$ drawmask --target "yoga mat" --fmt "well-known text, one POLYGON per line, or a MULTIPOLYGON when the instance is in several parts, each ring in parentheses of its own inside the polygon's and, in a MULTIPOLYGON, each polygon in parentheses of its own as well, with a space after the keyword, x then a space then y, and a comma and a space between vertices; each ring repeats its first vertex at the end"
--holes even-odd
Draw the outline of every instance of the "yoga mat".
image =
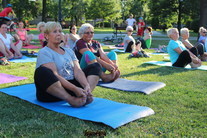
POLYGON ((118 79, 113 82, 109 83, 105 83, 101 81, 99 81, 98 86, 100 86, 108 88, 120 90, 124 91, 135 92, 140 92, 146 94, 150 94, 155 91, 165 86, 166 86, 166 84, 161 82, 149 82, 141 81, 129 80, 120 78, 118 79))
MULTIPOLYGON (((157 61, 150 61, 148 62, 144 62, 147 64, 151 64, 155 65, 166 66, 173 67, 171 62, 157 61)), ((190 64, 189 66, 188 64, 185 68, 186 69, 196 70, 194 69, 202 70, 207 70, 207 66, 206 65, 202 65, 199 67, 195 68, 191 68, 190 64)), ((178 68, 183 68, 181 67, 175 67, 178 68)))
POLYGON ((156 55, 169 55, 166 53, 149 53, 147 54, 156 55))
POLYGON ((31 45, 26 45, 28 46, 24 46, 21 48, 30 49, 38 49, 42 47, 31 45))
POLYGON ((124 50, 114 49, 111 51, 118 52, 124 53, 124 50))
POLYGON ((21 56, 23 57, 20 59, 12 59, 8 60, 11 62, 18 63, 33 62, 36 62, 37 58, 33 58, 25 56, 21 56))
POLYGON ((15 82, 21 80, 28 79, 25 77, 20 77, 12 75, 1 73, 0 74, 0 84, 8 83, 15 82))
POLYGON ((86 120, 103 123, 115 129, 125 124, 140 118, 148 116, 154 114, 154 112, 151 108, 142 106, 133 105, 121 103, 116 102, 105 99, 99 98, 94 98, 94 101, 90 104, 83 107, 77 108, 72 107, 67 103, 63 101, 59 102, 48 103, 40 102, 36 100, 35 85, 33 84, 26 84, 28 85, 24 85, 13 87, 8 88, 0 89, 0 91, 9 95, 14 96, 40 106, 47 109, 57 112, 81 119, 86 120))
POLYGON ((110 49, 122 49, 123 51, 124 47, 119 47, 113 46, 109 46, 110 49))

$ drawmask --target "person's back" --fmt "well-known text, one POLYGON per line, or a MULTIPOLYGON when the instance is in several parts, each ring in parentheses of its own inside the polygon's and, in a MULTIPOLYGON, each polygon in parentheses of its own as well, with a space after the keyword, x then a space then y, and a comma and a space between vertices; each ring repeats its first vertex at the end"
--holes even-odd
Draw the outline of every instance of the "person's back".
POLYGON ((9 13, 15 14, 14 13, 12 9, 12 5, 11 4, 7 4, 7 7, 3 9, 0 13, 0 17, 8 17, 9 13))

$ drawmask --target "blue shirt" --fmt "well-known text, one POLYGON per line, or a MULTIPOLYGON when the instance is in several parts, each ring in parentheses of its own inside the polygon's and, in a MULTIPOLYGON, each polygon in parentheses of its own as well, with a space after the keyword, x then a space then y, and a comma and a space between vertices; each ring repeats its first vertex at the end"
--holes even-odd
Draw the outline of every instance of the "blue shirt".
POLYGON ((185 46, 183 45, 181 41, 177 40, 178 41, 172 40, 170 40, 167 47, 167 50, 170 56, 170 60, 173 65, 177 60, 179 56, 179 52, 178 54, 174 49, 178 48, 178 46, 181 50, 185 51, 183 50, 186 50, 185 46))

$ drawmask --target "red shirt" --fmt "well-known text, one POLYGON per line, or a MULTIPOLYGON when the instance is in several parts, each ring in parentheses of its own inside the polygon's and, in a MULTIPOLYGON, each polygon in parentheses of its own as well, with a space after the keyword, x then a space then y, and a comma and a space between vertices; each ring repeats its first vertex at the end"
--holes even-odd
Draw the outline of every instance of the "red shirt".
POLYGON ((0 12, 0 17, 4 17, 8 16, 9 13, 12 12, 12 8, 11 7, 7 7, 3 9, 4 10, 0 12))

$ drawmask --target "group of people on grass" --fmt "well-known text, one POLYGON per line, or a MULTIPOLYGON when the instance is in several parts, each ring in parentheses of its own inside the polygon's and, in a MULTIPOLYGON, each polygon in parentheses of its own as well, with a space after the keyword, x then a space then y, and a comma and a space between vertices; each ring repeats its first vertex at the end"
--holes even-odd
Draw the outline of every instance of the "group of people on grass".
MULTIPOLYGON (((120 71, 117 62, 117 54, 113 51, 106 53, 99 42, 93 39, 94 33, 94 27, 90 24, 86 23, 81 25, 79 29, 79 34, 77 34, 77 28, 74 24, 70 27, 69 34, 63 34, 61 25, 56 22, 41 22, 36 26, 40 32, 39 38, 43 48, 39 49, 34 76, 34 81, 36 88, 36 95, 38 100, 44 102, 51 102, 63 100, 67 101, 71 106, 78 107, 86 105, 93 101, 93 97, 92 92, 100 79, 104 82, 110 82, 114 81, 120 77, 120 71)), ((206 60, 207 55, 203 50, 204 45, 200 44, 193 46, 189 41, 189 30, 185 28, 181 29, 182 42, 178 40, 179 36, 178 30, 176 28, 168 29, 167 34, 171 40, 170 41, 167 48, 170 56, 170 59, 174 66, 181 67, 185 67, 188 63, 193 67, 199 67, 201 64, 201 60, 206 60)), ((19 58, 22 56, 21 51, 22 45, 28 43, 31 38, 24 30, 21 21, 15 37, 17 43, 13 43, 11 35, 7 34, 7 24, 2 22, 0 23, 0 48, 1 54, 9 58, 19 58), (26 38, 21 36, 26 34, 26 38)), ((141 41, 136 42, 132 36, 133 28, 131 25, 126 28, 127 34, 124 40, 125 46, 124 45, 125 52, 130 52, 135 55, 135 54, 142 53, 142 55, 147 56, 141 45, 141 41)), ((147 38, 151 38, 150 34, 153 30, 149 27, 146 28, 147 38)))
MULTIPOLYGON (((199 40, 194 47, 193 45, 192 45, 188 39, 189 39, 189 30, 186 28, 182 28, 180 32, 182 39, 180 42, 179 37, 179 33, 177 28, 171 28, 167 30, 167 34, 170 39, 171 39, 168 44, 167 49, 168 52, 170 56, 170 60, 172 64, 172 66, 179 67, 186 67, 189 63, 191 67, 194 68, 201 66, 202 62, 200 61, 206 61, 207 59, 207 54, 205 50, 205 45, 199 40)), ((204 36, 199 36, 202 37, 204 36)), ((200 32, 201 34, 201 31, 200 32)))

